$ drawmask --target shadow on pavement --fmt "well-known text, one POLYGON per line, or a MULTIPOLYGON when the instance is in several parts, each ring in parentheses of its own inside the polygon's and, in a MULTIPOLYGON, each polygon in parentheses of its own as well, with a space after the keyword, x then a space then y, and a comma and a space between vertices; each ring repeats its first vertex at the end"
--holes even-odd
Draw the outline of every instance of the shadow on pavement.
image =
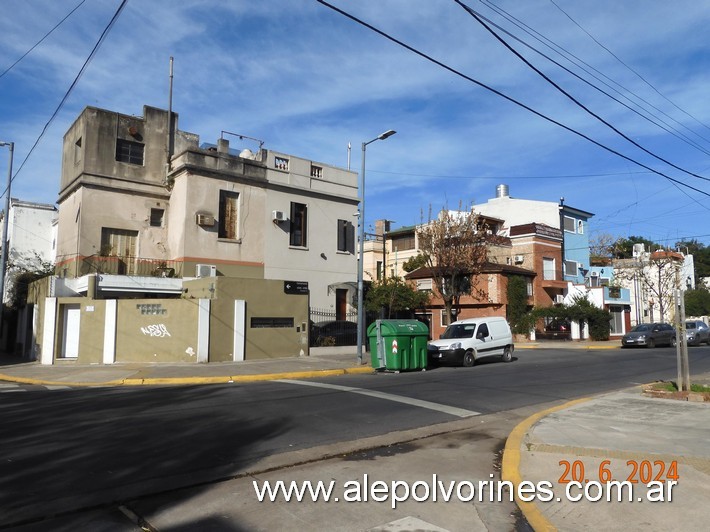
MULTIPOLYGON (((113 388, 87 390, 33 391, 3 395, 0 405, 0 506, 0 528, 32 522, 52 516, 66 516, 81 509, 87 509, 206 482, 235 475, 249 463, 261 457, 257 444, 289 431, 289 422, 285 419, 262 420, 249 418, 248 413, 230 409, 208 410, 209 404, 220 391, 219 387, 170 387, 129 391, 113 388)), ((193 529, 205 529, 206 523, 193 523, 193 529)), ((226 530, 239 530, 231 524, 226 530)))

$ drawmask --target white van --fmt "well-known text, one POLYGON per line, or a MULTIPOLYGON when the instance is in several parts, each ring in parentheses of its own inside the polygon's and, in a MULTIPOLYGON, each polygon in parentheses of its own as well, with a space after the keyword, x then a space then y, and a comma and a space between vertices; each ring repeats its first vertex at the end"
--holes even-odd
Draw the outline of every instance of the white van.
POLYGON ((449 325, 438 341, 434 340, 428 343, 428 354, 429 362, 435 364, 461 364, 467 367, 473 366, 476 360, 486 357, 501 356, 503 361, 510 363, 514 349, 513 339, 509 325, 503 317, 483 317, 460 320, 449 325))

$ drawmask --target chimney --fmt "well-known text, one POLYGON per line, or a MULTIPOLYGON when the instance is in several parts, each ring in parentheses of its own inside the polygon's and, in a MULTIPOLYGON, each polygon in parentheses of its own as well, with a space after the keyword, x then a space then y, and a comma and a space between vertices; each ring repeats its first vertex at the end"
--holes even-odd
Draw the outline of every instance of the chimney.
POLYGON ((375 233, 377 236, 381 236, 385 233, 390 231, 390 225, 391 221, 385 219, 375 220, 375 233))
POLYGON ((499 184, 496 188, 496 198, 509 197, 509 189, 508 185, 503 184, 499 184))
POLYGON ((217 149, 218 153, 222 153, 227 154, 229 153, 229 141, 228 139, 220 138, 218 141, 217 149))

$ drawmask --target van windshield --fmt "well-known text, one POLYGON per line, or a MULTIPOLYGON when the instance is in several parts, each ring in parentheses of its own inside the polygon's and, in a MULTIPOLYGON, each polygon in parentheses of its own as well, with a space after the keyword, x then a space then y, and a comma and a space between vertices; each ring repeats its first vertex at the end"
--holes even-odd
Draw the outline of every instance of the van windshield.
POLYGON ((475 324, 455 324, 448 326, 444 333, 442 334, 441 339, 471 338, 473 338, 474 333, 476 326, 475 324))

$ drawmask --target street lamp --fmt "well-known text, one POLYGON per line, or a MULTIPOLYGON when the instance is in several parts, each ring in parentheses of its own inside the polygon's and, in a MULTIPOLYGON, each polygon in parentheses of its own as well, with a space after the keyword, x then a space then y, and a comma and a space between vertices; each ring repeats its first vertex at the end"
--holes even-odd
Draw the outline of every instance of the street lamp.
POLYGON ((360 176, 360 198, 359 221, 359 256, 357 282, 357 356, 358 364, 362 364, 363 356, 364 314, 363 287, 364 261, 364 241, 365 233, 364 229, 365 217, 365 166, 366 146, 378 140, 385 140, 397 132, 393 130, 388 130, 370 141, 362 143, 362 154, 360 176))
POLYGON ((5 214, 2 233, 2 247, 0 259, 0 336, 2 336, 2 321, 4 305, 5 281, 5 277, 8 251, 7 248, 7 239, 9 220, 10 199, 11 195, 12 170, 14 150, 14 142, 8 142, 0 141, 0 146, 9 146, 9 163, 5 205, 5 214))

